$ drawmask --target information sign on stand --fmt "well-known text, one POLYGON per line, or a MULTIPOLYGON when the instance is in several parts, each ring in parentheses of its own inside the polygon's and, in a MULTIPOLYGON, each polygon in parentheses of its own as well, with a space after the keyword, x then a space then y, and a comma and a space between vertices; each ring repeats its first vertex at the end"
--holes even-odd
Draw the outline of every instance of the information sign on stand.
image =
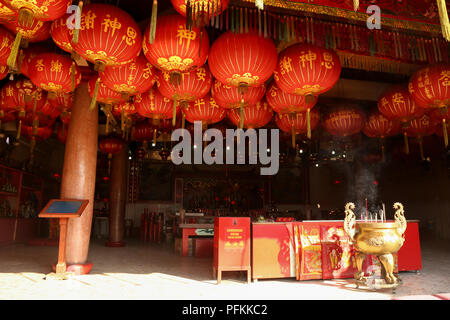
POLYGON ((238 271, 243 270, 247 271, 247 282, 250 283, 251 275, 250 252, 250 218, 234 217, 221 217, 215 218, 214 225, 214 258, 213 271, 215 278, 217 275, 217 283, 220 284, 222 276, 222 271, 238 271))
POLYGON ((74 274, 66 272, 65 251, 66 244, 67 226, 68 219, 80 217, 88 204, 89 200, 59 199, 51 199, 49 202, 39 214, 39 218, 59 218, 60 232, 59 244, 58 261, 56 267, 56 273, 51 273, 46 276, 46 279, 53 279, 62 280, 67 279, 74 274))

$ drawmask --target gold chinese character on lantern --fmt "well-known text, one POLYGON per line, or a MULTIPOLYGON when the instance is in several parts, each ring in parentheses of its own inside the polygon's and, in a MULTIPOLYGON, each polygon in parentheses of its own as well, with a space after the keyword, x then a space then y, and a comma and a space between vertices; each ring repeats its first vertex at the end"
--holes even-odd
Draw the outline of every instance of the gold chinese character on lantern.
POLYGON ((450 70, 445 70, 441 72, 441 78, 440 76, 439 81, 443 81, 440 83, 445 87, 450 85, 450 70))
POLYGON ((314 62, 317 58, 317 54, 312 52, 311 51, 310 49, 307 53, 302 52, 302 54, 299 58, 302 65, 304 68, 306 63, 309 63, 311 70, 313 67, 313 60, 314 62))
POLYGON ((111 29, 112 30, 112 34, 110 35, 114 35, 115 31, 121 29, 122 25, 121 24, 117 19, 117 17, 113 19, 115 20, 110 19, 110 15, 108 14, 107 13, 105 20, 104 18, 102 24, 104 27, 103 32, 107 32, 111 29))
POLYGON ((206 71, 204 68, 199 68, 198 70, 197 68, 196 76, 197 74, 197 79, 200 80, 205 81, 206 71))
POLYGON ((8 86, 6 89, 6 94, 8 97, 13 96, 14 91, 12 87, 8 86))
POLYGON ((62 64, 61 62, 56 60, 57 61, 52 60, 51 63, 51 72, 61 72, 62 70, 62 64))
POLYGON ((333 56, 329 53, 328 52, 324 52, 323 55, 324 63, 323 61, 321 65, 325 66, 325 68, 330 69, 332 68, 334 64, 333 60, 333 56))
POLYGON ((392 102, 395 103, 405 103, 403 95, 400 93, 395 93, 392 97, 392 102))
POLYGON ((1 48, 3 49, 5 47, 10 47, 10 43, 9 39, 5 37, 5 39, 4 37, 2 43, 1 48))
POLYGON ((219 108, 219 107, 218 105, 214 99, 215 98, 210 97, 210 100, 209 100, 211 107, 215 108, 219 108))
POLYGON ((205 105, 205 102, 203 98, 201 99, 199 99, 195 101, 194 105, 200 109, 201 109, 201 107, 205 105))
POLYGON ((292 59, 289 57, 286 56, 281 59, 280 64, 281 74, 283 74, 288 73, 292 71, 292 64, 291 66, 292 59))
POLYGON ((96 16, 93 12, 89 10, 89 11, 82 15, 80 23, 80 29, 82 30, 86 30, 93 29, 96 16))
POLYGON ((130 46, 134 45, 136 41, 135 40, 137 36, 137 32, 134 28, 130 27, 128 27, 127 30, 127 34, 122 37, 122 41, 123 40, 130 46))
POLYGON ((147 63, 147 67, 143 70, 143 76, 146 80, 147 79, 152 75, 152 70, 151 72, 152 66, 150 63, 147 63))
POLYGON ((36 63, 36 69, 39 71, 43 71, 45 66, 43 62, 43 59, 38 59, 36 63))
POLYGON ((189 49, 190 42, 191 40, 195 40, 197 35, 195 31, 190 31, 183 26, 184 25, 179 25, 178 34, 177 32, 177 37, 179 40, 179 44, 181 45, 183 40, 188 40, 187 45, 189 49))

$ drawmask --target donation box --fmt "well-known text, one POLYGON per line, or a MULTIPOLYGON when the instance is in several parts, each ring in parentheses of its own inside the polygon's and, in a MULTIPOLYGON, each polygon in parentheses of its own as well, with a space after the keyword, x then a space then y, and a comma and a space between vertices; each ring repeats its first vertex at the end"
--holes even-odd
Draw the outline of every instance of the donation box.
POLYGON ((215 276, 217 271, 217 279, 219 284, 221 281, 221 275, 222 271, 236 271, 243 270, 247 271, 247 282, 250 282, 251 274, 251 268, 250 259, 251 255, 250 228, 251 219, 248 217, 217 217, 214 222, 214 249, 213 272, 215 276))

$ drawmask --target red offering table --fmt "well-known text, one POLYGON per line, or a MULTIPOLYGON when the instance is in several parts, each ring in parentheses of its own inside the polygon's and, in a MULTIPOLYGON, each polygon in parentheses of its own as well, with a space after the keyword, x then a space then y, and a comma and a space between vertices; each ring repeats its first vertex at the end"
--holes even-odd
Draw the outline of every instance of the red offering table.
POLYGON ((254 281, 258 279, 279 278, 284 278, 295 277, 295 248, 293 232, 293 226, 292 222, 265 222, 261 223, 252 223, 252 278, 254 281))
POLYGON ((219 218, 215 218, 214 225, 214 257, 213 272, 215 276, 217 271, 217 282, 219 285, 221 281, 222 271, 232 271, 247 270, 247 282, 250 282, 251 274, 250 253, 251 249, 250 236, 250 218, 232 217, 221 217, 219 218))
POLYGON ((198 236, 196 235, 203 236, 212 236, 214 233, 214 225, 212 224, 180 224, 179 227, 182 231, 182 235, 181 252, 182 256, 188 256, 188 244, 189 236, 198 236))

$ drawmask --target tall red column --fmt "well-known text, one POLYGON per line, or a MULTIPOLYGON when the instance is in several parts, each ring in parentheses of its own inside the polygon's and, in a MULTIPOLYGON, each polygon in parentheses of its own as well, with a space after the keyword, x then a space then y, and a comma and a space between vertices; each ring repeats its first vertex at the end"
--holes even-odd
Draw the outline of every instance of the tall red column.
POLYGON ((88 91, 88 87, 87 83, 81 83, 75 91, 74 102, 67 137, 61 186, 61 198, 74 199, 88 199, 89 203, 80 218, 69 219, 67 230, 66 258, 67 270, 75 272, 77 274, 85 274, 90 272, 92 264, 87 262, 93 213, 97 158, 98 136, 98 109, 89 110, 91 99, 88 91))
POLYGON ((110 247, 121 247, 125 245, 123 241, 124 234, 125 214, 127 183, 127 149, 124 145, 122 149, 118 154, 113 155, 111 169, 111 176, 109 188, 110 213, 109 214, 109 241, 105 244, 110 247))

